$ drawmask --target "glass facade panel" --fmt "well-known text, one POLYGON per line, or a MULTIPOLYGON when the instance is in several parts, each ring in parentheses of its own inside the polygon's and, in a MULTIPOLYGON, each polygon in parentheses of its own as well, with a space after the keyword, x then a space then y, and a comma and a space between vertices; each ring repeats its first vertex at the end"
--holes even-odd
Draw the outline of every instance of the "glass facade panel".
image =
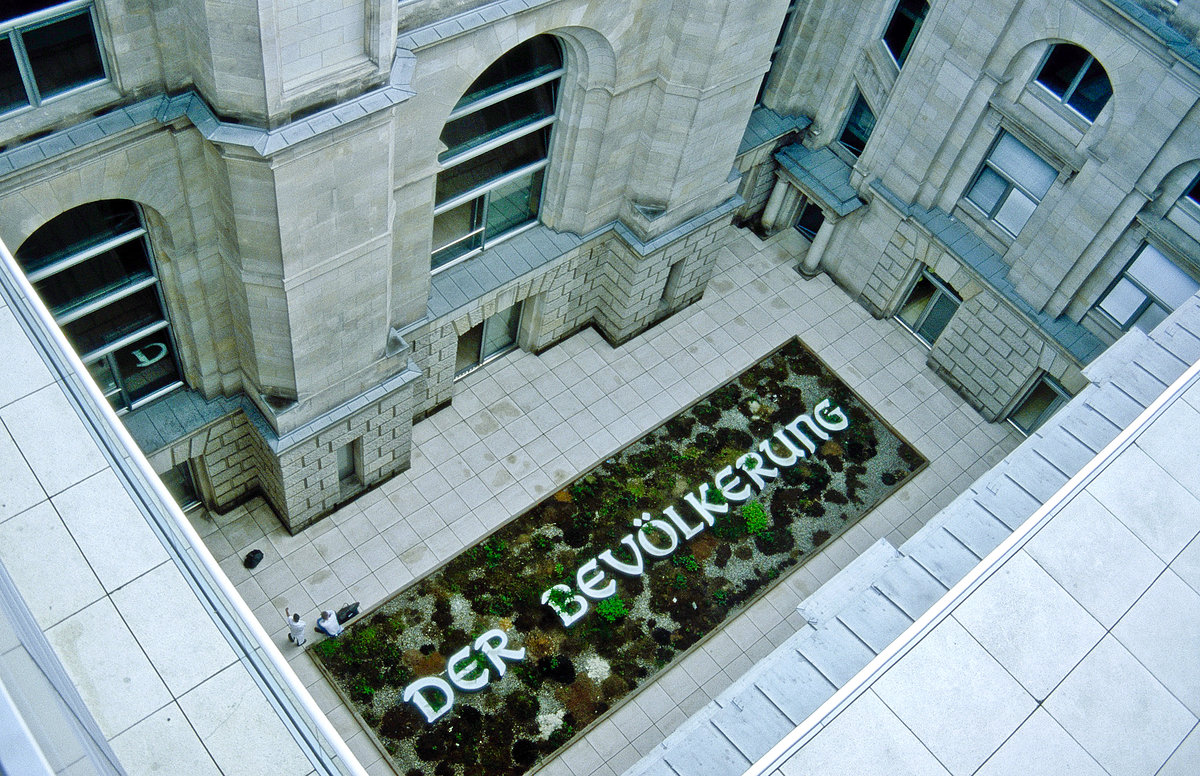
POLYGON ((522 225, 536 220, 540 199, 544 171, 539 170, 529 176, 519 178, 490 191, 488 197, 485 235, 488 238, 501 235, 522 225))
POLYGON ((1127 278, 1121 277, 1101 301, 1098 306, 1123 328, 1127 328, 1140 311, 1149 297, 1127 278))
POLYGON ((1037 203, 1014 188, 994 216, 994 220, 1009 232, 1015 235, 1020 231, 1036 208, 1037 203))
POLYGON ((1131 263, 1108 291, 1097 302, 1096 307, 1115 322, 1123 331, 1135 326, 1148 331, 1200 289, 1200 284, 1188 273, 1151 245, 1145 243, 1131 263))
POLYGON ((10 36, 0 36, 0 112, 4 112, 29 105, 29 100, 21 76, 10 36))
POLYGON ((874 128, 876 120, 875 116, 861 94, 859 94, 849 114, 846 125, 839 139, 840 144, 856 156, 861 155, 874 128))
POLYGON ((555 107, 555 83, 548 83, 468 114, 445 125, 441 137, 442 142, 447 146, 447 150, 438 156, 441 161, 449 158, 528 125, 553 116, 555 107))
POLYGON ((434 250, 432 263, 434 268, 438 267, 481 246, 483 241, 482 216, 484 208, 484 198, 480 197, 434 216, 433 239, 434 250))
POLYGON ((90 11, 86 9, 75 14, 23 32, 23 42, 40 94, 43 99, 82 85, 104 79, 105 75, 90 11))
POLYGON ((924 320, 917 332, 920 337, 930 343, 936 340, 949 322, 958 306, 958 301, 941 292, 929 307, 924 320))
POLYGON ((923 0, 900 0, 883 36, 885 45, 899 66, 902 67, 918 34, 922 23, 929 10, 929 4, 923 0))
POLYGON ((77 351, 81 354, 103 392, 118 410, 130 409, 135 403, 165 389, 181 384, 177 358, 163 306, 140 213, 135 205, 127 201, 101 201, 79 206, 51 220, 28 238, 14 254, 77 351), (102 243, 107 250, 96 250, 102 243))
POLYGON ((1009 188, 1006 180, 990 168, 985 167, 981 171, 975 183, 971 188, 967 198, 988 214, 993 212, 1009 188))
POLYGON ((1112 87, 1104 69, 1087 51, 1070 44, 1058 44, 1053 46, 1036 78, 1037 83, 1043 86, 1062 103, 1068 106, 1089 121, 1094 121, 1112 95, 1112 87))
POLYGON ((543 34, 512 49, 486 70, 467 91, 443 129, 441 139, 448 149, 438 157, 446 167, 438 174, 435 186, 435 210, 432 270, 438 270, 537 219, 556 106, 555 101, 563 61, 555 38, 543 34), (473 202, 460 204, 468 196, 473 202))

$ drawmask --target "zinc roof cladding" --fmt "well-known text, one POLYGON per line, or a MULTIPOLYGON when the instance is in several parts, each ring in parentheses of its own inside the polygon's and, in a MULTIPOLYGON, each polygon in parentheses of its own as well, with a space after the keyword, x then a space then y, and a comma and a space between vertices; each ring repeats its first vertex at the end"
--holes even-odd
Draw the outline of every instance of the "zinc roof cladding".
POLYGON ((827 147, 811 150, 796 142, 779 151, 775 156, 783 169, 822 204, 840 216, 844 216, 864 205, 850 181, 852 167, 827 147))
POLYGON ((778 139, 791 132, 802 132, 811 125, 811 118, 804 116, 789 116, 781 115, 764 106, 757 106, 752 112, 737 153, 739 156, 753 149, 778 139))
POLYGON ((1080 324, 1065 316, 1054 317, 1033 307, 1019 294, 1007 276, 1008 268, 1001 256, 965 225, 939 208, 926 209, 914 204, 905 203, 879 180, 874 180, 870 186, 895 208, 923 225, 932 236, 976 271, 992 288, 1062 347, 1081 364, 1088 364, 1105 349, 1105 343, 1080 324))

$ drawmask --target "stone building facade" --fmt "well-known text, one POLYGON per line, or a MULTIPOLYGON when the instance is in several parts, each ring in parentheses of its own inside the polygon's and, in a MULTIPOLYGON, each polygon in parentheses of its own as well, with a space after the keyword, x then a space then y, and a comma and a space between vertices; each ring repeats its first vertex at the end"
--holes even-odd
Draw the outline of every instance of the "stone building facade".
POLYGON ((640 0, 619 4, 566 0, 257 0, 20 0, 0 21, 0 231, 157 468, 217 510, 261 491, 295 532, 409 465, 412 422, 453 402, 455 378, 514 346, 537 352, 590 325, 616 345, 701 297, 730 221, 768 232, 796 225, 813 239, 800 271, 827 272, 878 316, 896 316, 930 344, 929 364, 990 418, 1031 428, 1085 382, 1080 369, 1127 327, 1151 322, 1199 277, 1200 201, 1198 0, 1013 0, 984 4, 958 0, 770 0, 748 7, 716 0, 640 0))

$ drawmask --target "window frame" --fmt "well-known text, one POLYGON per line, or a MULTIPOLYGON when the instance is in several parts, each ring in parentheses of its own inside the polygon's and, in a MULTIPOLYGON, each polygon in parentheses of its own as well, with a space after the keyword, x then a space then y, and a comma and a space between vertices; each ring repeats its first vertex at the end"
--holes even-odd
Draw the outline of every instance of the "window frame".
POLYGON ((784 39, 789 28, 794 12, 799 4, 799 0, 789 0, 775 43, 770 56, 767 70, 763 77, 755 100, 754 107, 762 106, 766 91, 772 76, 774 65, 783 47, 784 39))
POLYGON ((520 347, 521 331, 525 313, 525 300, 521 300, 488 317, 459 337, 456 344, 456 365, 453 379, 457 381, 475 372, 483 367, 520 347), (514 330, 511 342, 489 353, 483 352, 488 340, 489 326, 505 325, 509 323, 515 316, 515 322, 512 326, 514 330), (480 329, 478 352, 474 362, 460 369, 457 365, 458 351, 462 346, 462 340, 471 334, 476 328, 480 329), (511 316, 503 322, 500 317, 506 315, 511 316))
POLYGON ((1143 281, 1129 274, 1135 263, 1148 251, 1154 252, 1181 274, 1191 279, 1200 290, 1200 281, 1197 281, 1189 267, 1182 266, 1171 258, 1167 253, 1148 241, 1143 241, 1138 249, 1114 279, 1097 298, 1092 309, 1106 321, 1122 332, 1127 332, 1135 328, 1141 328, 1138 323, 1151 307, 1159 307, 1164 313, 1163 318, 1170 315, 1179 305, 1173 306, 1150 290, 1143 281), (1145 297, 1125 322, 1120 321, 1107 310, 1101 306, 1123 281, 1131 285, 1145 297))
POLYGON ((899 70, 902 70, 903 66, 912 50, 916 39, 930 10, 930 4, 922 0, 917 0, 924 4, 924 13, 918 18, 909 13, 903 7, 907 0, 898 0, 880 36, 880 41, 899 70), (905 37, 905 41, 899 53, 893 51, 887 40, 888 33, 901 15, 912 21, 913 25, 905 37))
POLYGON ((1045 372, 1040 372, 1029 388, 1013 406, 1006 418, 1007 422, 1019 432, 1026 437, 1030 436, 1040 428, 1067 403, 1074 397, 1057 381, 1045 372), (1015 417, 1033 398, 1038 391, 1043 385, 1056 395, 1046 407, 1039 412, 1034 423, 1028 429, 1020 424, 1015 417))
POLYGON ((1111 81, 1105 69, 1091 52, 1073 43, 1060 42, 1051 45, 1042 58, 1032 82, 1038 87, 1039 93, 1057 107, 1069 111, 1071 116, 1091 126, 1099 117, 1113 96, 1111 81), (1087 56, 1073 76, 1070 83, 1060 96, 1051 86, 1041 80, 1051 58, 1060 47, 1077 49, 1087 56), (1090 117, 1070 102, 1086 75, 1093 65, 1097 67, 1108 83, 1109 94, 1096 112, 1095 117, 1090 117))
POLYGON ((923 265, 903 295, 902 299, 893 316, 902 326, 921 342, 931 348, 949 323, 950 318, 932 339, 928 339, 919 332, 932 312, 935 305, 940 297, 946 297, 954 302, 954 310, 951 314, 950 319, 962 305, 962 299, 951 287, 928 267, 923 265), (928 282, 934 287, 934 292, 912 325, 902 318, 901 313, 923 280, 928 282))
POLYGON ((966 202, 990 224, 994 225, 1014 240, 1024 228, 1033 214, 1049 194, 1061 173, 1060 168, 1033 149, 1016 134, 1005 129, 1001 128, 967 187, 962 198, 966 202), (1050 181, 1045 193, 1038 196, 1023 182, 1016 180, 1012 173, 1006 171, 991 159, 1006 136, 1011 138, 1034 157, 1039 160, 1054 173, 1054 179, 1050 181), (1034 208, 1015 232, 1011 230, 997 219, 1014 190, 1034 203, 1034 208), (970 196, 984 174, 989 169, 1006 183, 1004 190, 990 210, 986 210, 970 196))
MULTIPOLYGON (((559 66, 546 70, 531 68, 529 77, 486 95, 462 102, 472 94, 470 86, 448 115, 443 128, 453 122, 514 98, 518 98, 549 84, 554 107, 550 115, 519 122, 509 128, 474 145, 467 140, 460 151, 450 154, 451 148, 438 155, 438 177, 485 154, 540 133, 544 134, 545 154, 535 161, 503 173, 439 201, 435 190, 433 217, 435 242, 431 246, 430 262, 431 274, 438 274, 475 256, 498 243, 535 226, 538 222, 537 216, 497 234, 488 235, 489 216, 493 203, 492 194, 524 178, 529 177, 529 199, 538 201, 539 210, 546 177, 542 171, 549 167, 554 133, 561 109, 561 86, 566 70, 561 43, 554 38, 554 45, 558 47, 559 66), (472 205, 465 232, 440 245, 436 243, 438 217, 464 206, 472 205)), ((511 53, 509 48, 493 65, 511 53)))
POLYGON ((855 161, 864 153, 877 124, 877 116, 860 89, 856 87, 855 92, 856 97, 848 109, 837 139, 837 144, 853 157, 855 161), (860 105, 872 119, 870 129, 862 140, 860 149, 856 150, 851 146, 847 144, 845 139, 853 124, 857 112, 860 105))
MULTIPOLYGON (((78 354, 81 361, 88 367, 106 399, 111 402, 118 416, 135 410, 184 385, 182 364, 169 317, 161 280, 146 224, 145 214, 138 203, 128 200, 115 200, 129 205, 137 217, 137 225, 78 251, 63 256, 27 274, 28 281, 35 286, 97 258, 101 258, 122 246, 137 242, 142 245, 150 275, 109 287, 78 304, 69 304, 51 312, 57 325, 65 331, 71 324, 89 315, 106 309, 144 291, 152 291, 160 317, 124 334, 78 354), (118 352, 162 331, 168 344, 158 343, 167 350, 148 365, 169 357, 174 367, 175 379, 135 399, 128 388, 129 376, 119 370, 118 352), (111 378, 114 387, 107 389, 95 375, 94 369, 103 369, 111 378)), ((18 247, 18 260, 23 266, 24 260, 18 247)), ((68 333, 74 347, 79 348, 68 333)), ((58 216, 72 212, 68 209, 58 216)))
POLYGON ((6 41, 13 53, 21 83, 25 91, 26 103, 0 110, 0 117, 6 117, 22 112, 36 109, 46 104, 60 100, 97 85, 110 82, 112 78, 111 69, 104 46, 96 0, 71 0, 52 7, 0 22, 0 41, 6 41), (92 80, 78 83, 48 96, 43 96, 38 84, 35 72, 24 43, 24 34, 84 14, 88 15, 102 75, 92 80))

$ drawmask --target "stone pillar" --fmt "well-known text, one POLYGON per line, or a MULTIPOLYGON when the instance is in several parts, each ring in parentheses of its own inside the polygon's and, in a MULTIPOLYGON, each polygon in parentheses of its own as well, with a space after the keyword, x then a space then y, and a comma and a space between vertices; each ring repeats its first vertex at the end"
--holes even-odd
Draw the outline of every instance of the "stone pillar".
POLYGON ((761 219, 762 225, 766 233, 771 234, 780 228, 780 217, 785 209, 784 205, 794 190, 783 177, 778 177, 770 194, 761 219))
POLYGON ((821 260, 830 240, 836 224, 836 218, 830 218, 826 213, 826 218, 817 232, 799 269, 800 273, 806 277, 812 277, 819 273, 821 260))

